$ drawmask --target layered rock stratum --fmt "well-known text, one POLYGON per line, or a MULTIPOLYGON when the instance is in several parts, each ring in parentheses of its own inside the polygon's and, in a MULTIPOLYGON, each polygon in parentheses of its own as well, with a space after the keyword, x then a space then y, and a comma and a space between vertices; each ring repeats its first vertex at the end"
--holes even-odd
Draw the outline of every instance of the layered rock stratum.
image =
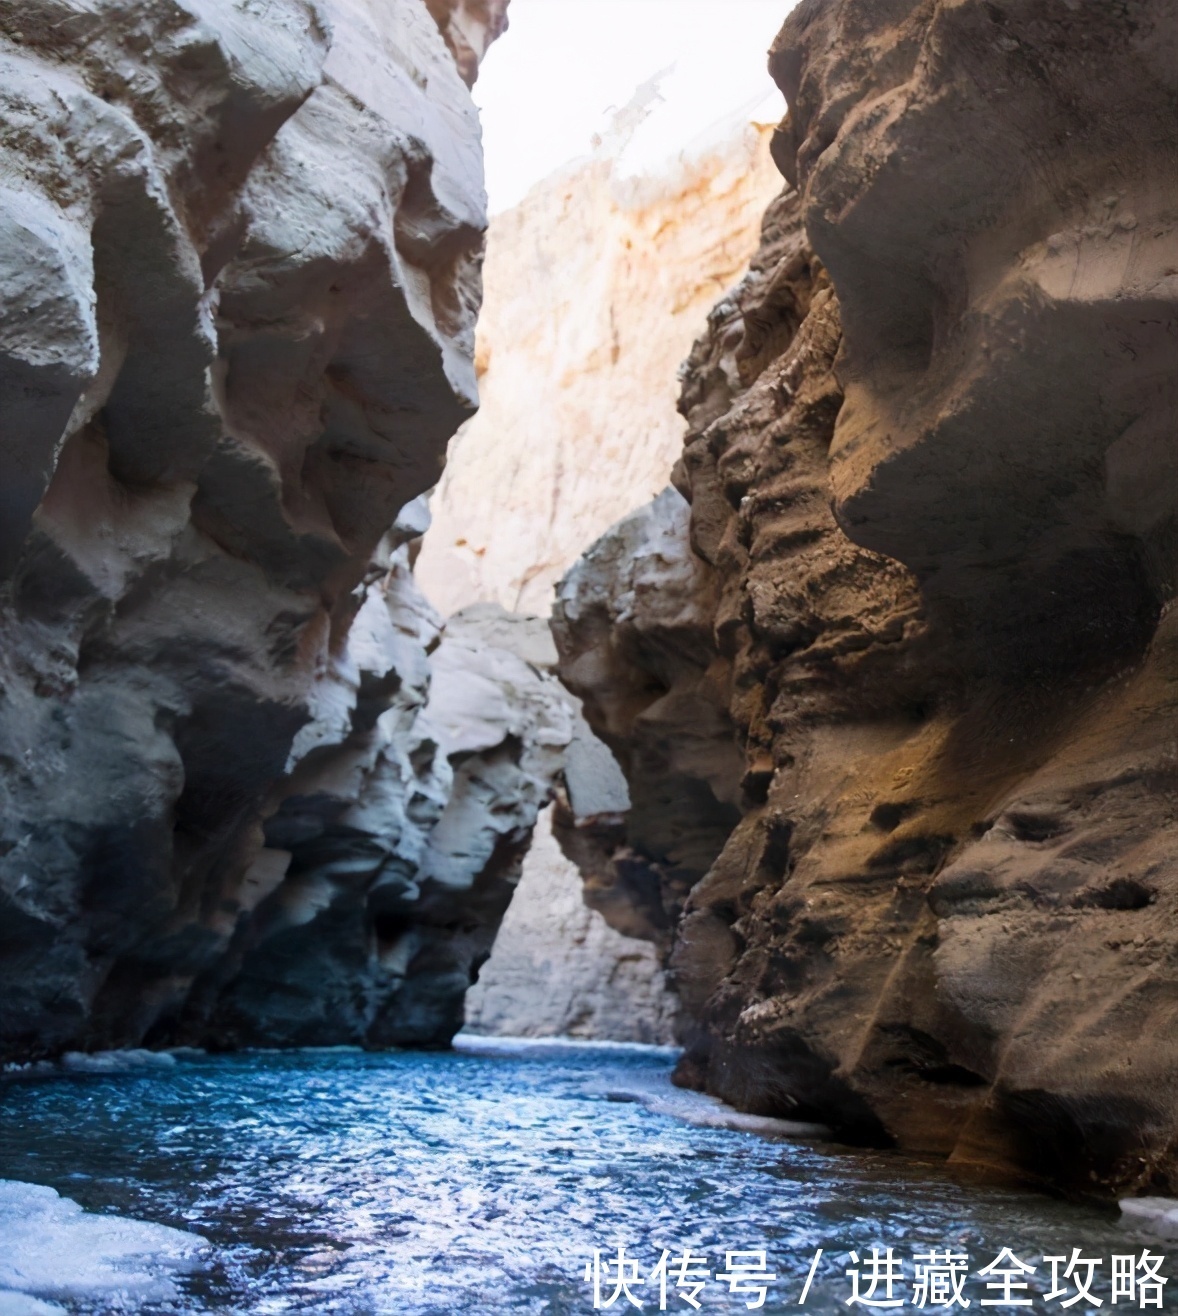
POLYGON ((478 117, 468 92, 479 53, 503 25, 503 3, 366 0, 273 0, 266 4, 27 0, 1 3, 0 442, 0 1056, 11 1058, 143 1041, 446 1040, 461 1018, 461 996, 494 931, 566 730, 541 677, 505 651, 446 637, 408 579, 405 545, 425 528, 412 500, 437 482, 447 441, 475 406, 474 340, 485 215, 478 117), (459 710, 423 712, 431 672, 459 710), (484 713, 461 712, 478 690, 484 713))
POLYGON ((773 152, 792 184, 767 213, 761 248, 743 285, 716 306, 685 367, 681 407, 689 429, 672 490, 605 536, 562 582, 554 624, 565 679, 626 770, 636 805, 613 844, 625 864, 594 863, 591 878, 626 919, 663 918, 686 1024, 679 1078, 754 1112, 824 1119, 848 1138, 940 1154, 964 1170, 1050 1183, 1076 1192, 1173 1194, 1178 1188, 1178 645, 1173 602, 1176 510, 1174 359, 1178 266, 1173 5, 1157 0, 1085 8, 1065 0, 935 3, 802 0, 775 43, 770 64, 791 105, 773 152), (679 801, 653 792, 670 766, 716 811, 736 805, 735 821, 693 886, 679 801), (645 862, 641 899, 626 877, 645 862))

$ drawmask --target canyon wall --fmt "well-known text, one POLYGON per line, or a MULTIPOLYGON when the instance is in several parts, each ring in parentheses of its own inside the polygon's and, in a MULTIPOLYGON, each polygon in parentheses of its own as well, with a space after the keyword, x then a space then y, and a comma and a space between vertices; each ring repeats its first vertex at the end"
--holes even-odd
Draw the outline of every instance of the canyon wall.
POLYGON ((552 811, 542 815, 524 862, 521 878, 490 957, 465 999, 465 1030, 472 1033, 507 1036, 556 1037, 674 1045, 677 1001, 666 985, 661 959, 652 943, 616 932, 584 899, 580 870, 563 852, 553 832, 552 811))
POLYGON ((849 1139, 943 1155, 961 1169, 1097 1193, 1178 1192, 1178 618, 1173 604, 1177 489, 1174 381, 1178 257, 1173 4, 1153 0, 1096 8, 1058 0, 869 3, 865 0, 802 0, 775 45, 770 64, 791 106, 772 148, 791 184, 771 207, 748 278, 715 308, 685 367, 681 406, 689 430, 671 491, 599 540, 561 584, 554 624, 564 678, 626 770, 636 804, 646 789, 651 742, 716 810, 734 800, 740 812, 699 882, 667 872, 679 802, 653 799, 654 817, 625 819, 630 866, 643 859, 655 876, 636 899, 622 866, 591 865, 590 881, 639 923, 666 910, 686 1049, 677 1077, 753 1111, 824 1119, 849 1139))
POLYGON ((491 43, 506 31, 508 24, 507 12, 509 0, 425 0, 426 6, 439 28, 467 86, 473 86, 478 76, 479 65, 491 43))
POLYGON ((539 816, 533 839, 518 870, 518 884, 491 951, 466 997, 464 1025, 467 1032, 503 1036, 558 1037, 661 1044, 673 1044, 677 1003, 666 982, 662 955, 641 931, 611 928, 594 905, 575 857, 582 862, 586 844, 596 846, 600 835, 611 835, 631 803, 626 780, 607 747, 593 733, 555 674, 557 656, 547 621, 508 612, 495 603, 472 604, 453 617, 447 628, 478 626, 483 644, 507 648, 526 663, 548 696, 542 718, 538 709, 527 719, 527 728, 559 727, 559 735, 548 737, 560 752, 546 761, 545 782, 555 778, 554 803, 539 816))
POLYGON ((249 1045, 441 1045, 462 1026, 464 996, 488 956, 518 882, 538 814, 550 797, 575 728, 566 694, 553 676, 528 662, 528 623, 470 609, 442 623, 417 590, 404 547, 394 555, 387 573, 370 584, 331 679, 318 684, 316 718, 300 732, 296 765, 265 801, 264 845, 243 878, 244 899, 221 915, 229 948, 190 986, 170 1037, 222 1048, 249 1045))
POLYGON ((511 611, 548 616, 554 584, 599 533, 661 489, 681 444, 681 423, 676 411, 676 371, 709 307, 743 272, 756 246, 760 216, 779 184, 768 151, 768 130, 740 118, 716 130, 715 140, 641 178, 626 176, 618 156, 626 134, 615 135, 594 154, 539 183, 517 207, 493 217, 488 231, 483 305, 476 336, 480 410, 458 433, 431 503, 432 524, 415 567, 423 590, 444 615, 477 601, 495 601, 511 611))
MULTIPOLYGON (((425 593, 444 613, 486 601, 526 613, 548 614, 554 584, 588 542, 662 486, 681 443, 675 373, 710 303, 738 278, 756 246, 761 212, 780 185, 768 152, 769 130, 740 115, 719 124, 705 141, 638 178, 627 174, 624 150, 647 108, 648 87, 622 112, 594 153, 537 185, 520 205, 490 221, 476 354, 481 406, 452 443, 444 475, 430 499, 432 520, 414 570, 425 593)), ((525 864, 518 898, 467 1008, 468 1027, 475 1031, 667 1042, 674 1011, 650 928, 612 920, 625 905, 602 909, 592 888, 573 900, 572 870, 553 839, 584 864, 590 852, 613 872, 619 803, 592 788, 587 756, 602 760, 582 723, 564 772, 567 793, 525 864)))
POLYGON ((451 635, 436 648, 439 628, 408 577, 405 545, 425 529, 417 496, 437 482, 447 441, 475 406, 474 335, 485 219, 478 117, 462 77, 503 22, 504 5, 403 0, 274 0, 266 5, 0 0, 0 154, 5 162, 0 223, 0 984, 0 1058, 151 1041, 446 1040, 459 1022, 462 993, 508 898, 528 830, 548 790, 567 716, 539 676, 509 654, 451 635), (489 713, 423 711, 432 666, 435 687, 485 696, 489 713))

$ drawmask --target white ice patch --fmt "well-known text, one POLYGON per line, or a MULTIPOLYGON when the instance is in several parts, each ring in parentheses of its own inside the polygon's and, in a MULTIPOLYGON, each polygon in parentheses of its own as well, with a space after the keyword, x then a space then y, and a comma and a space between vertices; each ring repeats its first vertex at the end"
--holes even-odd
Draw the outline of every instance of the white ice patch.
POLYGON ((0 1065, 0 1075, 5 1077, 22 1078, 39 1078, 51 1076, 58 1072, 57 1066, 52 1062, 46 1060, 25 1062, 11 1062, 0 1065))
POLYGON ((1122 1199, 1119 1204, 1122 1212, 1122 1224, 1162 1239, 1178 1241, 1178 1200, 1158 1197, 1122 1199))
POLYGON ((29 1295, 8 1290, 0 1290, 0 1316, 58 1316, 66 1310, 57 1304, 45 1302, 29 1295))
POLYGON ((537 1038, 483 1035, 461 1032, 452 1039, 453 1049, 472 1054, 495 1056, 526 1057, 529 1053, 560 1054, 581 1054, 596 1052, 637 1054, 674 1060, 681 1054, 681 1048, 642 1043, 599 1040, 590 1040, 562 1037, 543 1037, 537 1038))
POLYGON ((176 1057, 170 1053, 137 1049, 86 1052, 68 1052, 61 1057, 60 1065, 64 1070, 79 1072, 118 1073, 139 1069, 168 1068, 176 1064, 176 1057))
POLYGON ((0 1179, 0 1316, 31 1316, 61 1310, 36 1299, 104 1298, 121 1302, 166 1301, 178 1296, 173 1276, 199 1266, 210 1248, 205 1238, 169 1227, 117 1216, 90 1213, 49 1187, 0 1179))
POLYGON ((118 1074, 148 1070, 165 1070, 176 1066, 178 1056, 185 1057, 203 1055, 203 1051, 192 1048, 174 1048, 170 1051, 154 1051, 143 1049, 128 1049, 91 1052, 68 1052, 56 1061, 45 1060, 0 1064, 0 1078, 13 1079, 40 1079, 75 1073, 118 1074))

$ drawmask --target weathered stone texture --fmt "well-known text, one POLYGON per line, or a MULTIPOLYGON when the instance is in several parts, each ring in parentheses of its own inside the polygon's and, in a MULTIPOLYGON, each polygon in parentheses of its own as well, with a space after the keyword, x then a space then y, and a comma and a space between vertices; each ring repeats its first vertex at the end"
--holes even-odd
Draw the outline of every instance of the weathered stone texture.
POLYGON ((711 622, 715 604, 712 575, 687 543, 688 506, 674 489, 667 489, 651 504, 628 517, 594 545, 561 582, 552 621, 564 683, 581 699, 589 726, 613 752, 628 779, 630 807, 623 816, 590 814, 556 821, 564 849, 584 871, 586 901, 620 932, 659 943, 665 952, 688 890, 706 873, 739 818, 740 758, 713 665, 711 622))
MULTIPOLYGON (((466 1029, 483 1034, 522 1036, 558 1036, 651 1043, 672 1041, 676 1002, 667 987, 661 955, 646 927, 610 927, 584 874, 586 852, 600 855, 602 838, 612 838, 631 802, 625 778, 609 750, 594 734, 554 677, 557 655, 546 621, 505 612, 498 604, 474 604, 456 617, 466 630, 477 624, 482 643, 510 650, 548 680, 544 689, 562 691, 568 730, 563 729, 555 803, 539 820, 534 842, 524 857, 518 888, 485 965, 466 1000, 466 1029)), ((527 725, 534 728, 556 720, 531 714, 527 725)), ((613 902, 613 909, 631 909, 631 902, 613 902)), ((603 856, 612 869, 612 845, 603 856)))
POLYGON ((425 0, 428 9, 439 27, 467 85, 472 86, 477 79, 479 64, 491 43, 504 33, 508 26, 508 0, 425 0))
MULTIPOLYGON (((0 1054, 16 1056, 155 1038, 226 949, 238 920, 281 876, 281 866, 259 854, 267 799, 324 730, 322 702, 348 646, 348 631, 397 545, 425 528, 409 523, 385 538, 400 509, 437 480, 446 441, 474 406, 473 334, 485 218, 477 112, 423 0, 285 0, 188 4, 126 0, 0 2, 0 152, 4 163, 0 221, 0 628, 0 1054)), ((398 661, 336 709, 342 732, 376 721, 408 672, 398 661)))
MULTIPOLYGON (((685 904, 672 952, 688 1048, 679 1077, 753 1111, 820 1117, 851 1137, 943 1154, 962 1167, 1098 1193, 1178 1190, 1178 658, 1174 637, 1174 384, 1176 220, 1172 6, 1156 0, 1092 9, 1054 0, 996 4, 802 0, 775 46, 772 65, 792 104, 773 151, 798 185, 771 208, 749 280, 716 308, 684 371, 687 442, 675 479, 691 505, 663 567, 673 593, 685 573, 675 564, 689 540, 696 553, 690 638, 660 614, 658 584, 634 591, 627 524, 596 545, 568 580, 598 601, 583 622, 562 605, 554 623, 569 684, 606 690, 585 708, 631 775, 643 720, 616 709, 654 697, 674 664, 706 673, 741 750, 742 818, 685 904)), ((699 724, 693 712, 664 742, 699 724)))

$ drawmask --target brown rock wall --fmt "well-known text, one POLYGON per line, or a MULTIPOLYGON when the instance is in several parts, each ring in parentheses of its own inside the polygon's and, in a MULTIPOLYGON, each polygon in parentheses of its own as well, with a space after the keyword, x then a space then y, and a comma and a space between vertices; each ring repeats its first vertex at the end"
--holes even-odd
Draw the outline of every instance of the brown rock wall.
POLYGON ((426 0, 427 8, 435 20, 457 64, 464 81, 471 87, 477 79, 479 64, 492 42, 504 33, 508 26, 508 0, 426 0))
POLYGON ((695 549, 691 643, 662 621, 657 589, 631 590, 624 524, 595 547, 568 579, 596 570, 597 625, 558 611, 554 626, 571 684, 609 687, 585 707, 596 730, 613 729, 624 766, 639 722, 618 720, 611 698, 649 682, 664 645, 707 677, 741 750, 741 819, 684 903, 671 959, 687 1022, 680 1078, 754 1111, 820 1118, 853 1138, 942 1154, 965 1168, 1100 1193, 1178 1189, 1178 908, 1173 579, 1175 506, 1173 369, 1175 229, 1173 90, 1164 53, 1174 14, 1159 1, 1085 10, 1062 2, 868 4, 803 0, 776 43, 771 64, 792 105, 773 152, 798 184, 771 207, 750 277, 715 309, 684 370, 686 446, 674 480, 691 504, 677 547, 695 549), (584 652, 608 653, 624 670, 583 675, 584 652))

